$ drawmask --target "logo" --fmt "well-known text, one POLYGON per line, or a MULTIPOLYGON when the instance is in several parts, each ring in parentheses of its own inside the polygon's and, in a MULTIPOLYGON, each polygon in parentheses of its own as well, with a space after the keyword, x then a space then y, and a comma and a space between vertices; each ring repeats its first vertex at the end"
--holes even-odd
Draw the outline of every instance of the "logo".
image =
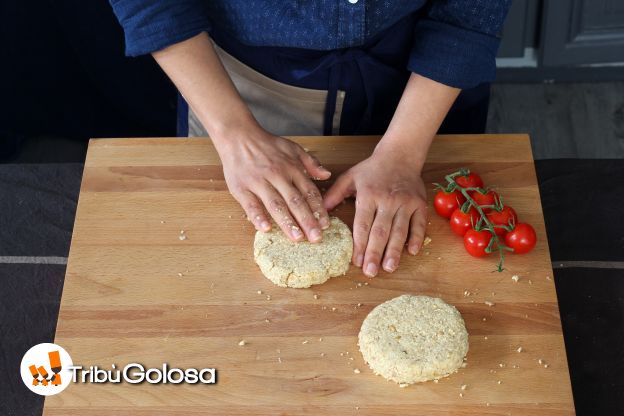
POLYGON ((72 377, 72 373, 70 369, 73 365, 71 358, 65 349, 53 343, 42 343, 32 347, 27 351, 22 359, 20 367, 20 371, 23 382, 34 393, 45 396, 57 394, 64 390, 71 383, 72 377))
POLYGON ((53 343, 41 343, 29 349, 21 360, 20 371, 23 382, 34 393, 47 396, 61 393, 70 383, 120 383, 139 384, 145 382, 152 384, 217 384, 217 370, 213 368, 182 368, 172 367, 163 362, 162 368, 152 368, 146 367, 139 363, 129 363, 122 368, 113 363, 109 370, 95 366, 84 367, 80 365, 74 365, 71 358, 65 349, 53 343))

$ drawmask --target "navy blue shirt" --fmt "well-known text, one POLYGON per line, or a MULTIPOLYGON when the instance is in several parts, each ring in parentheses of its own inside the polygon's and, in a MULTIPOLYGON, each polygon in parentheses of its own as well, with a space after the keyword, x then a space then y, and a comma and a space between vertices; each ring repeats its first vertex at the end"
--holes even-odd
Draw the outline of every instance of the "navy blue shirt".
POLYGON ((150 53, 194 36, 203 31, 219 30, 244 45, 298 48, 310 50, 336 50, 361 46, 405 18, 413 17, 413 25, 406 65, 408 70, 453 87, 467 89, 493 80, 495 76, 495 58, 499 43, 498 35, 512 0, 306 0, 284 1, 254 0, 109 0, 125 32, 126 53, 131 56, 150 53))

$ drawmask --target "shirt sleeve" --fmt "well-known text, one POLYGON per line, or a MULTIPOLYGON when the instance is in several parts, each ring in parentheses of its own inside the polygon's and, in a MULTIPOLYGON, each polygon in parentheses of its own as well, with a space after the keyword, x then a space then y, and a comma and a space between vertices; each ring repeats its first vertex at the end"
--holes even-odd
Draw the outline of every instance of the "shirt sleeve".
POLYGON ((109 0, 115 14, 124 30, 126 51, 126 56, 136 56, 150 53, 190 38, 202 32, 210 30, 210 24, 206 16, 201 1, 191 0, 109 0))
POLYGON ((409 70, 444 84, 461 89, 471 88, 485 82, 490 82, 495 79, 496 65, 495 60, 500 41, 499 34, 512 0, 432 0, 425 13, 415 24, 414 40, 408 63, 409 70))

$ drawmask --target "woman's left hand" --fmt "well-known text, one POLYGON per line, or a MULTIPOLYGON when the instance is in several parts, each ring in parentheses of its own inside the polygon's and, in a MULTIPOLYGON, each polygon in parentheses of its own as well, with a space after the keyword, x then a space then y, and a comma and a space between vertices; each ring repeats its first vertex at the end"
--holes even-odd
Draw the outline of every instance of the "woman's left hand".
POLYGON ((427 221, 427 212, 426 191, 421 176, 421 168, 411 156, 414 150, 407 151, 400 149, 383 149, 379 146, 370 157, 356 165, 340 176, 324 197, 324 204, 328 211, 332 209, 349 196, 356 196, 356 209, 353 227, 354 244, 352 262, 358 267, 362 267, 365 274, 370 277, 377 276, 380 265, 389 273, 397 269, 403 249, 406 243, 410 254, 417 254, 423 242, 427 221))

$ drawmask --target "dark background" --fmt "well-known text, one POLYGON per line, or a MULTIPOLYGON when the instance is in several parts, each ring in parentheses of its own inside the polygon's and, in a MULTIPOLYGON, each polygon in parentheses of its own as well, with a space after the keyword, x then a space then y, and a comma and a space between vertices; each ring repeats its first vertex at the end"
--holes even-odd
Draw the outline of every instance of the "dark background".
MULTIPOLYGON (((562 319, 577 415, 624 415, 624 403, 619 396, 624 390, 624 225, 624 82, 624 68, 617 64, 624 61, 624 3, 620 0, 516 0, 506 24, 500 53, 498 82, 493 85, 487 131, 492 132, 527 132, 531 134, 562 319)), ((0 257, 35 256, 64 259, 68 253, 87 140, 91 137, 175 136, 176 91, 150 57, 124 58, 122 32, 106 0, 70 1, 1 1, 0 126, 0 204, 0 257)), ((0 260, 0 368, 4 377, 0 385, 0 415, 40 415, 44 400, 28 391, 17 376, 20 357, 32 345, 53 340, 65 270, 65 264, 27 264, 0 260)))

